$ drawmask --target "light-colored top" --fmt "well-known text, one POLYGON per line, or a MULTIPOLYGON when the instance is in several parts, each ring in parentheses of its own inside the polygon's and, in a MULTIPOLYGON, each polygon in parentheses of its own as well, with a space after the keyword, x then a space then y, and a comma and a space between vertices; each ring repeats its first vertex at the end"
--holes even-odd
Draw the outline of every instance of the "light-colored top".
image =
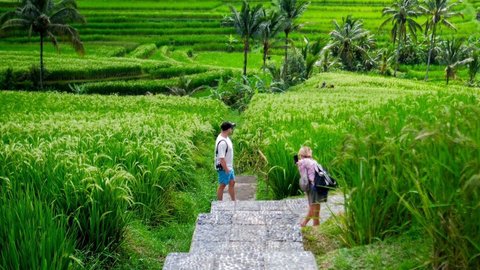
POLYGON ((218 153, 215 157, 215 165, 220 163, 220 158, 225 158, 225 161, 227 166, 231 171, 233 168, 233 145, 229 137, 224 138, 221 134, 217 137, 215 145, 217 147, 218 144, 218 153))
POLYGON ((312 181, 315 179, 315 173, 317 166, 318 163, 313 159, 311 158, 303 158, 297 162, 297 165, 299 169, 300 174, 303 176, 304 176, 306 172, 307 175, 309 180, 312 181))

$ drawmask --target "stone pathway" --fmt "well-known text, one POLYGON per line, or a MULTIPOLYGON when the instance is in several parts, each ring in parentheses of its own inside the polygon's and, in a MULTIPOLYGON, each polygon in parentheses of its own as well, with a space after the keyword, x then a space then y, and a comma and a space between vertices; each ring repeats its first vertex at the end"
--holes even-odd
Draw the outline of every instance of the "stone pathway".
MULTIPOLYGON (((249 200, 255 200, 256 190, 257 178, 254 176, 237 176, 235 180, 235 183, 236 199, 240 201, 249 200)), ((224 191, 223 198, 224 201, 231 201, 230 196, 228 193, 228 186, 227 186, 224 191)))
MULTIPOLYGON (((316 261, 312 253, 304 250, 299 223, 304 216, 308 208, 307 199, 289 199, 278 201, 260 201, 246 200, 240 200, 243 195, 238 184, 239 176, 237 182, 237 201, 213 201, 210 213, 200 214, 197 219, 196 227, 193 237, 189 253, 172 253, 168 255, 163 270, 193 269, 210 270, 244 269, 252 270, 297 269, 312 270, 317 269, 316 261)), ((333 214, 342 211, 343 195, 331 195, 327 204, 322 204, 321 223, 333 214)), ((225 193, 224 200, 230 197, 225 193)))

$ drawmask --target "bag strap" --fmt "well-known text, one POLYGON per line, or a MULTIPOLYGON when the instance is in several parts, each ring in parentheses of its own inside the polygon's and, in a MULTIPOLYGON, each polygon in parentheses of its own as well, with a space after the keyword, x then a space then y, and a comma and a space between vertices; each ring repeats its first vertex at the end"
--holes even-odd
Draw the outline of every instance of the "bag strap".
POLYGON ((318 173, 321 172, 323 173, 327 182, 327 183, 332 184, 333 184, 333 182, 330 177, 329 175, 323 167, 317 162, 316 165, 317 165, 315 169, 318 173))
POLYGON ((218 147, 221 141, 222 143, 222 141, 225 142, 227 148, 226 149, 225 154, 229 153, 228 152, 228 145, 227 141, 222 139, 222 140, 219 141, 216 146, 215 151, 216 156, 218 156, 218 147))

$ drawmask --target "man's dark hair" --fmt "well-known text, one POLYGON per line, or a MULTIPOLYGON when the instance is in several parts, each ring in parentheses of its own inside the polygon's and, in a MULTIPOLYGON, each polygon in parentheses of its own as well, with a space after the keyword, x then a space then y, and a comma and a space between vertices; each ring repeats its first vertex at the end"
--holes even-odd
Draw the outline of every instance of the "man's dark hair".
POLYGON ((231 128, 233 128, 237 125, 234 123, 230 122, 226 121, 228 122, 223 122, 221 125, 222 132, 223 131, 225 131, 231 128))

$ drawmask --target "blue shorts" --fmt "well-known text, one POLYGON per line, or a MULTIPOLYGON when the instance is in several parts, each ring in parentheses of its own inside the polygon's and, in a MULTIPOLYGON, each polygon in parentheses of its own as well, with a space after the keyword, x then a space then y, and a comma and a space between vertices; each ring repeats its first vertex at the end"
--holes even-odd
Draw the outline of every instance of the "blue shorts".
POLYGON ((235 180, 235 174, 233 169, 232 168, 227 176, 226 172, 224 170, 218 171, 217 170, 218 176, 218 178, 219 184, 223 184, 228 185, 230 181, 231 180, 235 180))

